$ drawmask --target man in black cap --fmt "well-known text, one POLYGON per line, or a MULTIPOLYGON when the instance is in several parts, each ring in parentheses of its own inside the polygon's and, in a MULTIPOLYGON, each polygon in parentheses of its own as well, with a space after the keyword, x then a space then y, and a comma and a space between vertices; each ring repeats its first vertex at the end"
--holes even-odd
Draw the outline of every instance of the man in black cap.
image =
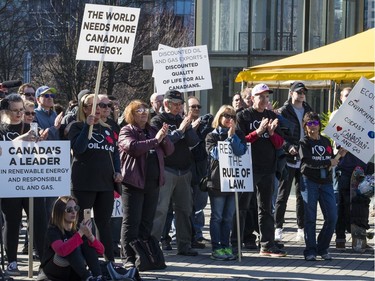
POLYGON ((296 198, 297 202, 296 206, 297 222, 298 227, 296 241, 304 241, 304 210, 303 201, 300 190, 299 182, 301 174, 300 173, 300 165, 301 163, 298 151, 299 151, 299 142, 304 136, 304 131, 302 126, 302 122, 304 115, 313 109, 306 103, 306 97, 307 89, 303 82, 297 81, 292 83, 289 91, 290 97, 279 110, 280 114, 294 125, 294 129, 292 130, 292 134, 285 136, 285 142, 283 147, 286 153, 287 167, 287 176, 280 180, 278 187, 278 194, 275 206, 275 241, 282 241, 284 219, 288 198, 289 197, 293 180, 295 180, 296 194, 296 198))
POLYGON ((191 248, 191 240, 192 230, 190 220, 190 216, 192 212, 191 172, 191 156, 190 147, 193 147, 199 143, 200 139, 191 125, 192 119, 190 112, 186 117, 182 118, 180 113, 184 103, 183 93, 175 90, 171 90, 166 92, 163 103, 165 112, 155 116, 151 121, 151 125, 160 129, 165 122, 169 125, 168 136, 174 144, 175 149, 173 154, 165 158, 165 184, 160 189, 158 204, 154 220, 152 234, 159 240, 160 240, 166 220, 169 205, 171 198, 173 203, 175 214, 176 227, 177 255, 196 256, 198 253, 191 248))

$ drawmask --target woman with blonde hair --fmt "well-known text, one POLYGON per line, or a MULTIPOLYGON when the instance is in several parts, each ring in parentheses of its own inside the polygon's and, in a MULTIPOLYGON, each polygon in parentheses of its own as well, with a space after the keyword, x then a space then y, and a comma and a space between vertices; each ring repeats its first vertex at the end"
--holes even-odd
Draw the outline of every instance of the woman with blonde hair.
POLYGON ((105 245, 105 258, 110 261, 114 261, 113 245, 111 231, 110 222, 113 206, 114 195, 113 194, 115 182, 122 182, 122 177, 120 171, 120 161, 116 138, 113 131, 110 126, 101 120, 99 107, 97 103, 93 111, 95 94, 88 94, 83 97, 79 105, 77 121, 71 125, 68 135, 71 142, 71 147, 73 151, 72 170, 72 194, 77 198, 78 202, 82 209, 79 213, 80 220, 83 218, 83 209, 89 209, 93 208, 95 224, 97 226, 99 239, 105 245), (92 136, 89 138, 90 125, 93 127, 92 136))
POLYGON ((240 156, 245 154, 247 150, 246 140, 244 134, 240 131, 236 129, 236 111, 231 105, 223 105, 216 114, 212 123, 213 131, 206 136, 206 150, 209 156, 209 172, 208 193, 210 198, 211 208, 210 230, 212 249, 211 259, 218 260, 233 260, 237 258, 233 253, 229 243, 235 209, 235 194, 232 192, 221 192, 221 186, 219 169, 220 171, 218 144, 219 141, 225 141, 231 146, 234 156, 240 156))

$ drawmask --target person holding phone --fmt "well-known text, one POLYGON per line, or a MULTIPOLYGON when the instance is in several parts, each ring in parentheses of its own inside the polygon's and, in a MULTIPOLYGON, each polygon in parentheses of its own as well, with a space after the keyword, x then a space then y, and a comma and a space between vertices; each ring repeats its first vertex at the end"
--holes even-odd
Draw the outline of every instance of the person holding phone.
MULTIPOLYGON (((0 134, 1 141, 11 141, 16 140, 36 142, 41 139, 45 139, 45 134, 42 130, 39 138, 30 128, 30 124, 25 123, 23 120, 24 111, 25 111, 23 98, 18 94, 10 94, 0 101, 0 107, 1 111, 0 134)), ((29 198, 3 198, 1 202, 1 209, 4 215, 4 228, 3 232, 4 238, 4 243, 8 261, 8 265, 5 272, 9 275, 20 275, 17 263, 17 250, 19 239, 19 229, 22 219, 22 211, 24 210, 28 217, 29 211, 29 198)), ((34 235, 35 247, 40 256, 43 251, 44 232, 35 231, 34 235)), ((34 223, 40 227, 47 226, 47 222, 40 216, 35 215, 34 223)), ((34 213, 38 209, 34 207, 34 213)))
POLYGON ((78 213, 80 208, 77 204, 77 199, 71 196, 64 196, 58 198, 55 202, 52 210, 51 221, 46 234, 45 253, 41 262, 41 267, 44 273, 49 280, 68 280, 72 281, 89 280, 103 280, 98 257, 104 253, 104 245, 92 234, 92 223, 91 219, 87 219, 82 220, 78 228, 78 213))

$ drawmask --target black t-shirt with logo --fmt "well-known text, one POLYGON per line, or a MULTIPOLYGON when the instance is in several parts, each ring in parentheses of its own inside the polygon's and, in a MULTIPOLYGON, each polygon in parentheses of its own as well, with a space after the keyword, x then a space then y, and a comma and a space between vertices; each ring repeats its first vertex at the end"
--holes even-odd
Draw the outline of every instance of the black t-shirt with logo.
POLYGON ((301 173, 305 176, 310 180, 316 183, 323 184, 332 183, 332 172, 330 168, 331 160, 333 156, 333 150, 330 142, 327 138, 322 136, 317 140, 312 139, 306 136, 300 143, 301 169, 301 173))
MULTIPOLYGON (((269 131, 265 131, 256 141, 251 144, 252 162, 253 168, 255 173, 260 173, 267 174, 274 173, 276 168, 276 150, 270 139, 268 132, 269 131)), ((253 108, 249 108, 242 111, 237 114, 238 127, 246 136, 250 133, 256 130, 259 126, 263 118, 267 118, 273 120, 277 118, 276 114, 274 112, 267 110, 262 111, 264 112, 259 112, 253 108)))
POLYGON ((72 190, 83 191, 106 191, 113 190, 114 186, 114 182, 113 177, 114 173, 113 162, 115 151, 117 151, 117 141, 112 130, 99 124, 93 126, 92 138, 88 139, 88 134, 89 126, 85 123, 81 122, 73 123, 69 131, 69 137, 73 151, 72 174, 72 190))

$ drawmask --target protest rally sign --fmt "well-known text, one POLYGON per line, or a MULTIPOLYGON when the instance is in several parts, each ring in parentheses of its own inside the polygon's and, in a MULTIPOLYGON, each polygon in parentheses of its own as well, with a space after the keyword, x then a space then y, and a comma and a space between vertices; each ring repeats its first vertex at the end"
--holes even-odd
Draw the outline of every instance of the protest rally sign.
POLYGON ((0 144, 0 180, 3 184, 1 195, 2 198, 35 197, 53 197, 66 195, 70 194, 71 171, 70 164, 70 141, 42 141, 37 143, 33 142, 19 141, 7 141, 0 144))
POLYGON ((218 148, 220 168, 221 192, 253 192, 253 177, 252 162, 250 144, 248 144, 248 148, 245 154, 239 157, 239 156, 234 155, 230 143, 223 141, 218 141, 218 148))
POLYGON ((140 12, 139 8, 90 4, 86 4, 84 12, 76 59, 79 60, 100 61, 123 62, 131 62, 136 33, 140 12))
POLYGON ((114 201, 112 213, 111 217, 113 218, 118 217, 122 218, 123 216, 123 212, 122 199, 120 195, 115 192, 114 199, 114 201))
POLYGON ((341 106, 330 122, 327 125, 323 132, 325 134, 331 138, 336 144, 340 145, 362 161, 366 163, 370 160, 374 153, 374 136, 375 138, 374 127, 375 123, 374 118, 374 84, 365 78, 362 77, 353 88, 345 102, 341 106))
POLYGON ((169 90, 177 90, 181 92, 195 91, 200 90, 212 89, 212 85, 207 45, 197 46, 172 49, 174 48, 163 48, 160 50, 152 51, 152 56, 154 71, 154 75, 157 92, 163 94, 169 90))
MULTIPOLYGON (((117 62, 131 62, 136 33, 140 12, 139 8, 90 4, 85 4, 85 7, 78 47, 77 51, 76 60, 80 60, 99 61, 95 89, 95 96, 92 107, 92 114, 94 115, 96 110, 96 106, 100 85, 102 70, 104 61, 117 62)), ((88 139, 92 137, 93 126, 91 125, 89 130, 88 139)))

